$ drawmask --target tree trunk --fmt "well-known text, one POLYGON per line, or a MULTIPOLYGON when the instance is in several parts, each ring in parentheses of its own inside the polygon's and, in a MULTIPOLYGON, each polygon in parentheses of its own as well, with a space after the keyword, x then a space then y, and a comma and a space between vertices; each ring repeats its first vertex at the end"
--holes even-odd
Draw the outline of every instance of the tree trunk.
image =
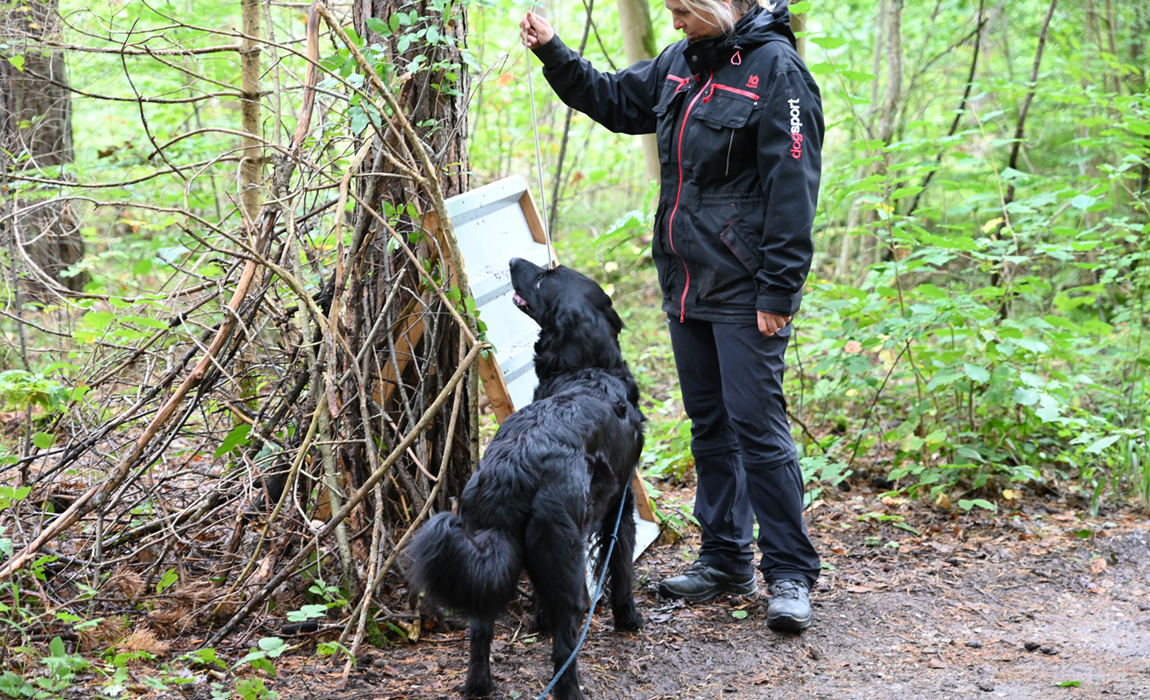
MULTIPOLYGON (((639 61, 653 59, 658 52, 651 21, 648 4, 643 0, 618 0, 619 18, 627 64, 633 64, 639 61)), ((658 180, 660 176, 660 165, 655 134, 646 134, 641 137, 644 157, 645 171, 648 180, 658 180)))
POLYGON ((249 228, 253 227, 258 217, 262 200, 260 189, 262 164, 262 154, 258 137, 261 131, 260 114, 260 47, 257 41, 260 35, 261 0, 241 0, 243 32, 244 36, 241 42, 242 102, 241 111, 242 127, 245 134, 242 138, 242 162, 240 172, 240 187, 243 216, 249 228))
MULTIPOLYGON (((801 14, 792 14, 790 18, 791 29, 797 34, 805 33, 807 29, 807 13, 801 14)), ((797 37, 797 51, 801 58, 806 62, 806 56, 808 40, 805 34, 797 37)))
MULTIPOLYGON (((854 255, 852 249, 855 241, 853 233, 863 221, 870 222, 872 211, 863 212, 859 205, 859 196, 854 196, 851 202, 835 273, 835 279, 851 274, 850 264, 857 260, 866 260, 862 255, 876 247, 876 239, 873 235, 857 236, 861 255, 854 255)), ((872 54, 872 72, 875 77, 871 82, 871 108, 867 114, 867 121, 858 125, 864 131, 862 138, 869 140, 874 138, 874 118, 879 102, 879 77, 885 48, 886 24, 887 17, 886 4, 889 0, 879 0, 876 10, 874 40, 874 46, 872 54)), ((860 164, 855 173, 855 180, 861 180, 866 174, 868 166, 860 164)), ((863 270, 858 270, 858 274, 862 274, 863 270)))
MULTIPOLYGON (((40 50, 38 43, 59 32, 56 0, 44 0, 20 5, 5 12, 0 21, 0 43, 9 45, 0 57, 0 156, 4 169, 13 172, 38 172, 45 179, 63 180, 66 176, 59 167, 73 161, 70 100, 63 53, 40 50), (8 59, 13 57, 20 67, 8 59)), ((84 247, 79 225, 66 202, 43 202, 52 197, 51 187, 12 182, 6 212, 11 217, 2 223, 2 235, 14 237, 17 260, 11 260, 12 270, 24 269, 25 275, 19 283, 30 296, 44 299, 64 291, 82 289, 89 279, 87 273, 69 274, 68 269, 82 258, 84 247)))
MULTIPOLYGON (((408 149, 401 135, 367 128, 362 137, 373 141, 364 163, 358 187, 361 200, 353 215, 355 227, 348 259, 355 264, 347 273, 348 293, 338 332, 361 360, 338 351, 337 374, 361 372, 374 404, 370 418, 356 410, 358 395, 338 395, 338 400, 348 408, 338 416, 341 435, 373 435, 384 447, 394 444, 422 415, 460 363, 460 330, 438 298, 430 293, 401 251, 395 251, 371 210, 387 213, 393 227, 410 240, 418 240, 417 253, 439 271, 451 257, 424 216, 433 210, 427 193, 396 173, 386 155, 408 149), (370 336, 378 318, 393 332, 370 336)), ((467 121, 468 72, 461 58, 468 17, 458 4, 446 18, 424 1, 411 4, 402 0, 356 0, 352 7, 355 30, 370 45, 381 44, 390 75, 403 75, 419 59, 423 66, 394 89, 404 114, 415 128, 439 174, 439 185, 445 198, 468 190, 467 121), (367 24, 370 17, 387 23, 396 11, 418 19, 398 33, 382 37, 367 24), (425 27, 432 27, 447 41, 417 42, 399 52, 399 37, 425 27)), ((435 499, 441 509, 460 495, 478 457, 478 428, 476 423, 477 375, 474 371, 466 386, 463 414, 452 431, 446 413, 393 469, 396 477, 383 483, 381 506, 394 518, 410 520, 431 495, 432 479, 442 482, 435 499)), ((362 444, 342 449, 340 463, 352 486, 362 483, 374 456, 365 454, 362 444)), ((362 532, 371 521, 353 522, 353 530, 362 532)))

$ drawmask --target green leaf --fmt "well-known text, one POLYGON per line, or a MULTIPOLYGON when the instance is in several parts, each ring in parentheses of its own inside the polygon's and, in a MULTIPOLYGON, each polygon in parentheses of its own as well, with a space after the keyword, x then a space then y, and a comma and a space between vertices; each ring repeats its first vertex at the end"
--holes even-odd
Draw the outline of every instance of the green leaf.
POLYGON ((133 275, 146 275, 153 269, 153 264, 151 259, 143 259, 134 264, 132 268, 133 275))
POLYGON ((156 593, 159 594, 169 588, 178 581, 179 576, 175 568, 170 568, 165 571, 160 580, 156 585, 156 593))
POLYGON ((1013 391, 1012 398, 1016 404, 1024 406, 1031 406, 1037 403, 1039 399, 1039 394, 1031 390, 1020 387, 1016 387, 1013 391))
POLYGON ((810 73, 818 75, 823 74, 829 74, 834 73, 836 69, 834 65, 826 62, 810 65, 808 69, 810 73))
POLYGON ((1019 347, 1037 354, 1042 354, 1048 352, 1050 349, 1049 345, 1039 340, 1031 338, 1020 338, 1013 341, 1013 343, 1019 347))
POLYGON ((1053 422, 1058 421, 1061 417, 1061 408, 1056 399, 1047 394, 1040 394, 1039 399, 1039 408, 1035 410, 1035 415, 1040 418, 1043 422, 1053 422))
POLYGON ((876 76, 873 74, 868 72, 855 70, 843 70, 839 72, 847 79, 860 82, 866 82, 875 80, 876 76))
POLYGON ((917 529, 909 525, 904 522, 895 521, 890 524, 896 527, 912 533, 917 536, 921 536, 921 532, 917 529))
POLYGON ((86 313, 82 320, 82 324, 97 331, 105 330, 115 322, 116 317, 114 313, 105 311, 91 311, 86 313))
POLYGON ((799 2, 791 3, 787 9, 792 14, 802 14, 810 11, 814 3, 809 0, 800 0, 799 2))
POLYGON ((973 251, 979 249, 972 237, 959 235, 952 238, 926 233, 922 233, 919 237, 922 243, 946 249, 973 251))
POLYGON ((947 299, 950 295, 944 290, 932 284, 925 283, 918 285, 915 289, 916 291, 926 297, 934 299, 947 299))
POLYGON ((230 431, 221 444, 214 453, 216 458, 220 458, 232 451, 236 448, 248 444, 252 426, 248 424, 242 424, 235 427, 230 431))
POLYGON ((1057 687, 1079 687, 1082 685, 1082 681, 1064 681, 1056 684, 1057 687))
POLYGON ((188 659, 194 663, 201 664, 213 664, 221 668, 226 668, 225 664, 218 656, 215 648, 205 648, 186 654, 184 658, 188 659))
POLYGON ((1111 435, 1097 440, 1085 449, 1085 452, 1089 454, 1098 454, 1100 453, 1123 437, 1120 433, 1116 435, 1111 435))
POLYGON ((258 645, 270 658, 275 658, 283 654, 289 647, 283 640, 277 637, 266 637, 259 640, 258 645))
POLYGON ((811 37, 809 41, 827 50, 832 50, 843 46, 849 43, 847 39, 836 37, 827 36, 825 37, 811 37))
POLYGON ((42 432, 38 432, 33 435, 33 442, 36 447, 43 450, 51 447, 55 442, 55 437, 53 434, 42 432))
POLYGON ((310 619, 322 617, 326 615, 328 609, 328 605, 318 604, 303 605, 299 610, 293 611, 288 613, 287 617, 290 621, 297 622, 302 622, 310 619))
POLYGON ((736 610, 732 612, 732 617, 738 620, 742 620, 748 617, 748 612, 745 610, 736 610))
POLYGON ((1088 195, 1083 194, 1075 197, 1071 200, 1070 205, 1075 208, 1084 211, 1090 208, 1096 200, 1096 198, 1088 195))
POLYGON ((25 64, 26 58, 22 55, 15 55, 8 58, 9 62, 19 71, 22 72, 25 64))
POLYGON ((963 369, 966 376, 968 377, 973 381, 979 383, 985 383, 989 381, 990 377, 990 373, 984 368, 980 366, 968 363, 964 363, 963 369))
POLYGON ((366 22, 368 29, 384 37, 390 36, 392 32, 391 28, 381 19, 374 17, 369 17, 366 22))
POLYGON ((900 187, 893 191, 889 199, 892 201, 905 197, 917 195, 925 189, 920 186, 912 186, 910 187, 900 187))
POLYGON ((147 317, 135 316, 125 316, 120 320, 125 323, 131 323, 160 330, 167 330, 171 327, 167 322, 157 319, 147 317))
POLYGON ((960 500, 958 503, 959 507, 965 511, 970 511, 973 507, 978 507, 995 512, 997 511, 997 505, 983 499, 974 499, 972 500, 960 500))

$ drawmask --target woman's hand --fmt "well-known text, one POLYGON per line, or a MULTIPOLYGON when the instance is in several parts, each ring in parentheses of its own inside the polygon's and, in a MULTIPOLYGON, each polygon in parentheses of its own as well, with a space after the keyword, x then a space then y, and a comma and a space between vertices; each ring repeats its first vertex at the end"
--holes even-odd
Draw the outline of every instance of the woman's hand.
POLYGON ((772 336, 784 328, 793 318, 789 316, 780 316, 759 310, 757 311, 758 321, 758 330, 765 336, 772 336))
POLYGON ((528 12, 520 23, 522 43, 528 48, 534 50, 548 43, 554 37, 555 31, 544 18, 532 12, 528 12))

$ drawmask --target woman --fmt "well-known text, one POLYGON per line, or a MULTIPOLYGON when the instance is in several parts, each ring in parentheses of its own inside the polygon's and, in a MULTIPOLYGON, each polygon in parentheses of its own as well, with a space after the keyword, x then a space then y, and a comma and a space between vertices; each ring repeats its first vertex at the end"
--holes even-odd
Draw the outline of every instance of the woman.
POLYGON ((692 447, 698 481, 695 512, 703 533, 698 559, 685 573, 660 582, 659 594, 701 603, 721 593, 750 594, 756 590, 751 546, 754 517, 759 525, 760 564, 771 595, 767 618, 771 628, 799 632, 811 623, 809 592, 821 569, 802 518, 803 484, 782 391, 785 352, 813 252, 811 233, 820 178, 823 123, 819 90, 797 53, 785 0, 776 0, 761 8, 751 0, 664 0, 676 28, 686 36, 656 57, 613 74, 601 73, 563 44, 543 17, 529 12, 520 24, 522 40, 544 64, 544 75, 562 100, 613 131, 632 134, 657 133, 662 183, 652 245, 686 411, 692 422, 692 447))

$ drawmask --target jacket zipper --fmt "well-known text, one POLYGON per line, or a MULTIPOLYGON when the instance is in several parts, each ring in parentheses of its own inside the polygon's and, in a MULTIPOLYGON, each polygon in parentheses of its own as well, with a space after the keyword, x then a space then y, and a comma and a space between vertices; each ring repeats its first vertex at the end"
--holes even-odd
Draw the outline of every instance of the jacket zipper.
POLYGON ((682 141, 690 112, 703 94, 713 78, 713 71, 696 96, 692 99, 684 113, 683 120, 681 124, 678 142, 678 168, 679 178, 674 207, 668 220, 668 238, 672 251, 680 260, 684 268, 685 276, 684 290, 680 302, 681 308, 680 319, 681 323, 685 321, 685 300, 689 291, 690 279, 689 270, 684 259, 678 254, 673 241, 673 222, 679 205, 683 180, 682 149, 682 141))
POLYGON ((729 143, 725 169, 724 176, 729 176, 729 172, 730 160, 731 152, 733 148, 733 137, 735 132, 735 128, 731 128, 730 140, 729 143))
POLYGON ((717 83, 712 88, 725 91, 751 98, 757 101, 760 97, 758 94, 745 90, 717 83))

